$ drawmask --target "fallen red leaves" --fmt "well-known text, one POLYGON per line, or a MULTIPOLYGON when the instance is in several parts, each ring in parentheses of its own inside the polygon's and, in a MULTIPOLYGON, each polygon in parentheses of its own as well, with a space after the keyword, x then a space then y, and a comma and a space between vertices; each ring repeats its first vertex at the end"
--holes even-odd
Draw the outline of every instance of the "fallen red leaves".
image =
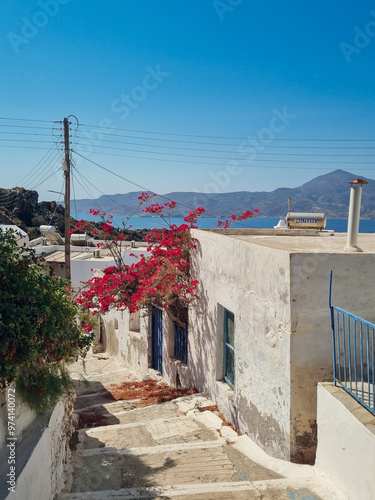
POLYGON ((147 380, 139 382, 126 382, 120 385, 113 384, 107 389, 116 400, 141 400, 134 405, 138 406, 145 406, 162 403, 168 401, 181 397, 191 395, 197 392, 195 389, 178 389, 171 387, 164 383, 159 383, 155 380, 147 380))

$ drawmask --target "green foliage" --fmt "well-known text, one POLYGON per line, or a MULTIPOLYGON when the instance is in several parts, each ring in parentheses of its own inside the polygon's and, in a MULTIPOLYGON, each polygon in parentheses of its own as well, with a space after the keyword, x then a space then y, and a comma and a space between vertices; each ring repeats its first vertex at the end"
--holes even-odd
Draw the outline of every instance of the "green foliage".
MULTIPOLYGON (((49 276, 49 270, 30 248, 18 248, 13 231, 0 232, 0 387, 3 388, 14 380, 21 382, 21 375, 37 373, 29 370, 48 370, 52 378, 45 376, 40 378, 52 387, 54 377, 60 377, 63 388, 63 378, 60 366, 64 362, 85 355, 92 341, 92 335, 84 332, 77 321, 78 305, 72 302, 67 292, 69 283, 61 278, 49 276)), ((28 386, 33 394, 37 396, 40 391, 35 383, 28 386)), ((46 400, 52 400, 49 395, 46 400)))
POLYGON ((22 366, 19 370, 18 375, 16 380, 17 396, 33 410, 38 413, 42 414, 53 408, 56 404, 61 396, 72 387, 72 382, 67 371, 62 365, 55 364, 50 365, 36 366, 27 368, 22 366))
POLYGON ((32 217, 31 221, 31 225, 38 228, 39 226, 47 224, 46 223, 46 221, 44 217, 40 215, 36 215, 32 217))

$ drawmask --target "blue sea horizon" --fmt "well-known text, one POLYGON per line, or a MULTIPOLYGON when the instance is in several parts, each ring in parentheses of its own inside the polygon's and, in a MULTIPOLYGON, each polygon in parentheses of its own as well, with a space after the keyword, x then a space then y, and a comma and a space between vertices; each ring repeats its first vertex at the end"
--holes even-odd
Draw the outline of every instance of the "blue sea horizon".
MULTIPOLYGON (((125 227, 132 229, 149 229, 166 227, 166 223, 159 217, 133 216, 125 227)), ((269 229, 275 227, 281 218, 267 217, 256 217, 239 223, 233 224, 231 228, 258 228, 269 229)), ((332 230, 339 233, 347 233, 347 219, 327 219, 326 230, 332 230)), ((375 233, 375 220, 371 219, 360 219, 359 233, 375 233)), ((226 220, 208 217, 202 217, 198 219, 198 227, 203 229, 216 228, 218 220, 226 220)), ((72 217, 78 220, 99 221, 99 219, 91 214, 83 213, 72 213, 72 217)), ((113 223, 115 227, 123 227, 123 222, 126 222, 126 216, 113 216, 113 223)), ((171 223, 179 225, 184 223, 183 218, 177 217, 171 217, 171 223)))

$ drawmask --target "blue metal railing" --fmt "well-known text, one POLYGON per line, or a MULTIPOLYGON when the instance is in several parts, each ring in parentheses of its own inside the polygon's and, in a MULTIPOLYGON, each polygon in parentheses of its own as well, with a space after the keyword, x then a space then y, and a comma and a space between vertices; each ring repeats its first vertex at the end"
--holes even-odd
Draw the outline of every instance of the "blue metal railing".
POLYGON ((333 372, 335 385, 339 385, 373 414, 375 415, 375 324, 371 323, 340 308, 332 305, 331 301, 332 285, 332 272, 331 270, 329 294, 329 304, 331 315, 332 343, 333 347, 333 372))

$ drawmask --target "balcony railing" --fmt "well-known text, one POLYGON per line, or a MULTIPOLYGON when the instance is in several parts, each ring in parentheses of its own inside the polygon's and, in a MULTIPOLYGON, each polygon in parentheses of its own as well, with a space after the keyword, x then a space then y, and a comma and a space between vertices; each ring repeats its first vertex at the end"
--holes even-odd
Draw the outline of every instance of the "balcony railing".
POLYGON ((331 277, 330 292, 330 301, 333 355, 333 371, 335 384, 340 386, 373 414, 375 414, 375 325, 342 309, 331 304, 331 291, 332 279, 331 277))

